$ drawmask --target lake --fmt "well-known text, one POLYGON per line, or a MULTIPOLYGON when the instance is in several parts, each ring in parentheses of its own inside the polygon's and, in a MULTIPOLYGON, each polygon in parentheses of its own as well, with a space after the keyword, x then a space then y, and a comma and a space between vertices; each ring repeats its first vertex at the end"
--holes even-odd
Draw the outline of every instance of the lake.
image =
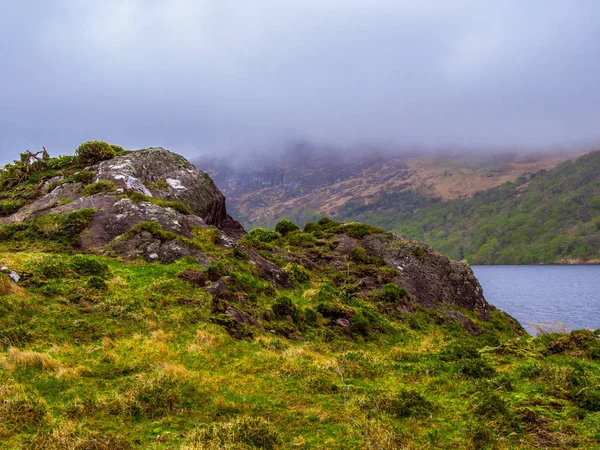
POLYGON ((517 319, 533 335, 532 323, 553 323, 560 321, 569 329, 589 328, 593 330, 600 328, 600 266, 568 265, 551 266, 471 266, 481 285, 487 301, 517 319))

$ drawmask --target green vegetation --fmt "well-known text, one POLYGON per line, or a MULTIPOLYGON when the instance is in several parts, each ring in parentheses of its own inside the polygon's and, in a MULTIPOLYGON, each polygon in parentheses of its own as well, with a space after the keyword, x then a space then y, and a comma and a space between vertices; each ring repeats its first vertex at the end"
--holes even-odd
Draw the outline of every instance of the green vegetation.
POLYGON ((351 200, 339 210, 339 218, 365 221, 395 232, 409 239, 422 240, 455 259, 464 259, 475 264, 525 264, 554 263, 571 259, 581 261, 600 259, 600 152, 592 152, 573 161, 567 161, 549 171, 542 171, 529 177, 522 177, 514 183, 508 182, 501 186, 477 193, 470 199, 445 202, 424 197, 413 191, 389 192, 381 194, 377 201, 364 205, 351 200))
MULTIPOLYGON (((0 227, 0 262, 24 275, 18 286, 0 273, 0 441, 7 448, 213 449, 358 448, 600 448, 600 336, 585 330, 565 334, 546 332, 536 338, 516 336, 504 314, 494 310, 490 322, 481 321, 472 312, 459 310, 485 332, 475 336, 436 310, 411 303, 411 293, 389 281, 392 270, 358 246, 337 263, 331 259, 343 232, 360 239, 374 228, 342 225, 327 219, 265 242, 259 238, 270 232, 258 231, 230 249, 222 245, 217 229, 195 229, 191 239, 178 236, 151 222, 140 224, 129 233, 149 232, 163 241, 178 239, 207 255, 211 265, 202 268, 194 257, 164 265, 72 253, 73 232, 82 230, 93 211, 85 210, 62 216, 41 216, 35 222, 0 227), (281 290, 268 282, 249 256, 255 252, 281 266, 295 285, 281 290), (360 279, 378 280, 380 288, 361 291, 360 279), (223 290, 212 296, 204 287, 222 284, 223 290), (411 304, 414 312, 401 312, 395 306, 411 304)), ((426 257, 427 248, 422 246, 418 258, 426 257)))
POLYGON ((136 202, 149 202, 162 207, 168 207, 174 209, 182 214, 189 215, 193 213, 193 212, 189 206, 180 201, 175 201, 167 200, 157 197, 153 197, 147 196, 138 192, 131 192, 126 195, 126 197, 136 202))
POLYGON ((84 196, 90 196, 99 193, 105 193, 114 191, 116 189, 116 185, 110 181, 106 181, 102 180, 88 185, 83 189, 82 194, 84 196))
POLYGON ((287 219, 283 219, 276 224, 275 229, 276 232, 279 233, 284 236, 289 233, 295 231, 299 230, 299 229, 298 225, 287 219))
POLYGON ((122 151, 122 148, 117 146, 112 146, 106 142, 98 141, 89 141, 80 145, 76 150, 76 154, 81 161, 85 164, 94 164, 98 162, 116 157, 116 147, 122 151))

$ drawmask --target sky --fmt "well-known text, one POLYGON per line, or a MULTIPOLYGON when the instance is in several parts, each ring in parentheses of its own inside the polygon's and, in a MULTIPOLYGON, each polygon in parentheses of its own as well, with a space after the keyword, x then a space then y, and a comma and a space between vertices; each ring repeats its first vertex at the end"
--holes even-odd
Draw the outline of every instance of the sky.
POLYGON ((554 149, 600 143, 600 3, 596 0, 213 0, 0 0, 0 162, 12 161, 20 151, 46 148, 53 154, 71 154, 80 143, 89 140, 104 140, 132 149, 159 145, 190 157, 207 152, 241 154, 298 140, 341 146, 384 145, 401 148, 554 149))

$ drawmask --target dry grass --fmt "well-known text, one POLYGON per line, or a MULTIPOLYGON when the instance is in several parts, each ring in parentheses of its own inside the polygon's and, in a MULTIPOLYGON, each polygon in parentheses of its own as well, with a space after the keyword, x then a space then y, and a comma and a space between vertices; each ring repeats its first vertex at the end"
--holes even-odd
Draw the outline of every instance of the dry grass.
POLYGON ((14 282, 4 273, 0 273, 0 296, 17 295, 25 295, 26 291, 14 282))
POLYGON ((534 330, 536 336, 543 336, 553 334, 567 334, 570 332, 564 323, 560 321, 550 322, 530 323, 527 324, 534 330))
POLYGON ((186 379, 190 377, 191 373, 182 365, 174 363, 164 362, 158 362, 160 369, 162 374, 169 377, 180 379, 186 379))
POLYGON ((21 368, 40 368, 46 370, 54 370, 60 367, 60 363, 49 355, 33 351, 22 351, 16 348, 12 347, 8 350, 9 355, 8 360, 12 365, 21 368))

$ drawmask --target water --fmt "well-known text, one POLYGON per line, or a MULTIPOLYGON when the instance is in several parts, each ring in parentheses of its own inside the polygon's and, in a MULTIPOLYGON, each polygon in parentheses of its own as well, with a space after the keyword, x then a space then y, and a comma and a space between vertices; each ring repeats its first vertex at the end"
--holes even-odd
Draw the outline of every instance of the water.
POLYGON ((600 266, 559 265, 561 266, 471 266, 483 289, 484 295, 487 301, 517 319, 533 335, 532 323, 555 323, 560 320, 569 330, 587 328, 595 330, 600 328, 600 266))

